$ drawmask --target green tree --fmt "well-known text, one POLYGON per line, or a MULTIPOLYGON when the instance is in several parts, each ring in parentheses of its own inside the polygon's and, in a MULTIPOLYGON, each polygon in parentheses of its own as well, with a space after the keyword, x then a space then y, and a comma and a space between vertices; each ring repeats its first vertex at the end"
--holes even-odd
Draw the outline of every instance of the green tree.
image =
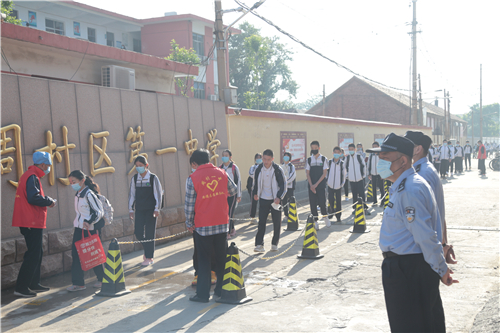
MULTIPOLYGON (((171 48, 171 54, 164 59, 186 64, 188 64, 191 66, 197 66, 200 64, 200 60, 196 52, 193 48, 187 49, 179 46, 174 39, 170 42, 171 48)), ((187 76, 183 78, 175 78, 176 85, 183 96, 187 97, 187 90, 190 85, 189 81, 195 78, 192 76, 187 76)), ((193 91, 194 89, 192 85, 189 89, 193 91)))
POLYGON ((19 25, 23 24, 21 19, 17 19, 11 15, 14 8, 14 6, 13 1, 1 1, 1 13, 6 14, 6 17, 5 22, 6 22, 19 25))
POLYGON ((317 94, 319 95, 309 96, 309 98, 305 101, 300 103, 296 103, 295 106, 298 110, 308 110, 315 106, 317 104, 321 102, 323 97, 321 94, 317 94))
POLYGON ((289 98, 296 97, 298 85, 292 78, 292 73, 286 62, 292 61, 292 51, 286 48, 285 44, 280 43, 278 37, 264 37, 260 35, 260 30, 249 23, 245 22, 239 26, 241 34, 231 36, 229 40, 229 61, 230 83, 238 88, 238 103, 240 107, 267 110, 279 107, 289 106, 289 102, 281 102, 276 99, 276 94, 281 91, 288 92, 289 98))
MULTIPOLYGON (((483 137, 498 137, 500 134, 500 103, 495 103, 493 104, 483 106, 483 137)), ((480 111, 479 104, 474 104, 469 112, 465 114, 460 116, 460 117, 468 122, 467 127, 467 135, 470 136, 472 135, 472 113, 474 117, 474 137, 479 139, 480 133, 480 111)))

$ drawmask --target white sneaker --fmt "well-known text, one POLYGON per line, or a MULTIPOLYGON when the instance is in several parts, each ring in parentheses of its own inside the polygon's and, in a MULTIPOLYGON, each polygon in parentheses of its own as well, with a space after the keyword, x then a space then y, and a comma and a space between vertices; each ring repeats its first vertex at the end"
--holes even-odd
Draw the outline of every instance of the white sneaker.
POLYGON ((319 230, 319 222, 316 220, 315 219, 314 226, 315 224, 315 229, 318 230, 319 230))
POLYGON ((265 253, 265 250, 263 245, 259 245, 255 247, 254 252, 265 253))
POLYGON ((324 218, 324 219, 326 226, 327 227, 331 227, 331 222, 329 218, 327 217, 324 218))
POLYGON ((269 251, 273 252, 277 252, 278 250, 278 246, 276 245, 272 245, 271 250, 269 251))
POLYGON ((253 219, 249 222, 253 225, 258 225, 258 220, 256 218, 251 218, 253 219))
POLYGON ((65 290, 72 292, 74 292, 84 290, 86 289, 86 286, 79 286, 73 285, 69 287, 65 290))

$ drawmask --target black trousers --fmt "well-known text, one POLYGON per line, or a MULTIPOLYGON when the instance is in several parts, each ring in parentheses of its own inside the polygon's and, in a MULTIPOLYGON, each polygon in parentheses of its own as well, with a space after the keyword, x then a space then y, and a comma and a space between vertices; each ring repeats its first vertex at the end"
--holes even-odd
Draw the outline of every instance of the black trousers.
POLYGON ((454 161, 455 165, 455 171, 458 172, 463 172, 463 158, 461 157, 455 157, 454 161))
POLYGON ((438 162, 434 162, 433 164, 437 172, 440 173, 440 164, 442 163, 438 162))
POLYGON ((366 202, 364 187, 364 180, 360 180, 357 182, 350 182, 351 186, 351 190, 353 197, 353 204, 357 204, 358 198, 361 198, 363 203, 364 203, 364 208, 367 209, 368 207, 365 202, 366 202))
POLYGON ((327 210, 326 199, 326 188, 324 187, 317 187, 316 189, 316 193, 314 193, 309 189, 308 194, 309 192, 309 196, 310 210, 312 215, 316 217, 318 216, 318 212, 317 207, 319 204, 321 212, 322 215, 326 215, 328 214, 327 210))
MULTIPOLYGON (((134 234, 138 240, 146 240, 155 239, 157 218, 153 216, 154 210, 135 210, 135 221, 134 234)), ((149 259, 154 258, 155 241, 148 242, 142 243, 145 257, 149 259)))
POLYGON ((214 295, 221 296, 222 286, 223 282, 227 247, 227 234, 225 233, 203 236, 194 231, 194 239, 197 250, 198 266, 198 276, 196 292, 197 296, 203 299, 209 299, 211 284, 211 276, 212 258, 211 253, 215 252, 215 262, 217 281, 214 292, 214 295))
POLYGON ((471 154, 465 154, 465 166, 467 170, 467 161, 469 166, 468 168, 470 171, 471 167, 471 154))
POLYGON ((349 189, 349 181, 348 182, 347 178, 344 185, 345 197, 348 197, 349 189))
POLYGON ((407 255, 390 257, 383 260, 382 267, 382 279, 386 305, 390 326, 392 332, 446 332, 444 312, 439 290, 440 278, 438 274, 432 270, 430 266, 424 259, 423 254, 407 255))
POLYGON ((372 179, 371 181, 372 185, 374 202, 375 204, 378 202, 377 197, 377 185, 380 191, 381 197, 382 198, 385 193, 384 187, 384 183, 380 175, 371 175, 372 179))
MULTIPOLYGON (((72 249, 72 265, 71 270, 72 280, 72 284, 78 286, 85 286, 84 276, 84 272, 81 267, 80 259, 77 252, 75 244, 78 241, 82 239, 82 229, 75 227, 74 231, 72 249)), ((94 266, 93 270, 99 282, 103 282, 102 281, 104 274, 103 265, 99 265, 95 267, 94 266)), ((90 230, 90 235, 94 235, 99 232, 99 238, 101 234, 101 229, 96 230, 90 230)), ((85 228, 84 233, 85 237, 89 237, 89 234, 85 228)))
POLYGON ((447 159, 442 159, 440 164, 440 173, 442 177, 446 176, 447 171, 448 173, 449 165, 449 160, 447 159))
POLYGON ((273 209, 271 205, 274 201, 274 200, 259 199, 259 220, 258 229, 255 240, 255 246, 264 245, 264 236, 266 229, 266 224, 269 213, 271 213, 272 220, 273 224, 273 232, 272 245, 278 245, 280 236, 281 218, 281 211, 273 209))
POLYGON ((230 219, 229 228, 229 232, 231 232, 234 228, 234 221, 232 220, 236 206, 237 201, 236 200, 237 197, 236 196, 232 196, 227 198, 228 206, 229 207, 228 214, 230 219))
POLYGON ((250 217, 253 218, 257 217, 256 216, 257 207, 258 201, 254 199, 254 197, 249 189, 248 192, 250 197, 251 203, 250 217))
POLYGON ((450 161, 452 162, 449 162, 449 166, 450 176, 453 174, 454 170, 454 163, 455 159, 454 158, 450 161))
POLYGON ((485 159, 478 159, 478 169, 480 170, 480 174, 486 174, 485 159))
MULTIPOLYGON (((195 238, 195 232, 193 232, 194 254, 193 252, 193 261, 194 275, 197 276, 198 274, 198 266, 199 268, 198 261, 198 253, 195 238)), ((215 273, 216 262, 215 251, 216 250, 212 249, 211 260, 211 271, 214 271, 215 273)))
POLYGON ((294 189, 292 188, 288 188, 286 193, 284 199, 283 199, 281 204, 282 204, 284 208, 283 207, 284 214, 287 218, 288 215, 288 208, 287 204, 289 203, 290 199, 290 198, 294 196, 294 189))
POLYGON ((30 287, 35 287, 40 284, 41 276, 41 271, 40 271, 43 253, 43 229, 37 228, 32 228, 20 227, 20 232, 24 237, 27 248, 27 250, 24 255, 23 262, 20 268, 16 284, 16 291, 25 291, 30 287))
POLYGON ((342 194, 342 188, 336 189, 335 189, 328 187, 328 199, 331 207, 336 216, 337 220, 340 220, 341 216, 342 213, 335 213, 342 210, 341 198, 342 194), (336 209, 333 208, 336 207, 336 209))

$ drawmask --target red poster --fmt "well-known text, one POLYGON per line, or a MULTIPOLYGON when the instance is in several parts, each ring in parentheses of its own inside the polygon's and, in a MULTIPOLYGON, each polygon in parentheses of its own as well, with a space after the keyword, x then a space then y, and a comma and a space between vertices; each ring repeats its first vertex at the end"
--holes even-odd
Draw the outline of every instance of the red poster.
POLYGON ((343 149, 347 152, 349 144, 354 143, 354 133, 338 133, 338 139, 339 147, 343 149))
POLYGON ((307 143, 306 132, 288 132, 280 131, 281 142, 280 163, 284 163, 283 160, 283 156, 284 152, 289 152, 292 156, 291 161, 294 165, 296 169, 305 169, 305 164, 307 151, 306 146, 307 143))

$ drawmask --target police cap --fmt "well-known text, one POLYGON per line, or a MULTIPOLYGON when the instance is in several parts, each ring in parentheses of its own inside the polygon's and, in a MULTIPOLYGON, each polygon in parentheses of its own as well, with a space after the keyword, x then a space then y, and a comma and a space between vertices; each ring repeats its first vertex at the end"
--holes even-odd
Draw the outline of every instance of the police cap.
POLYGON ((413 155, 414 145, 413 141, 405 137, 394 134, 396 133, 392 133, 386 136, 380 147, 367 149, 366 152, 371 153, 387 152, 391 152, 396 151, 404 154, 412 158, 413 155))

